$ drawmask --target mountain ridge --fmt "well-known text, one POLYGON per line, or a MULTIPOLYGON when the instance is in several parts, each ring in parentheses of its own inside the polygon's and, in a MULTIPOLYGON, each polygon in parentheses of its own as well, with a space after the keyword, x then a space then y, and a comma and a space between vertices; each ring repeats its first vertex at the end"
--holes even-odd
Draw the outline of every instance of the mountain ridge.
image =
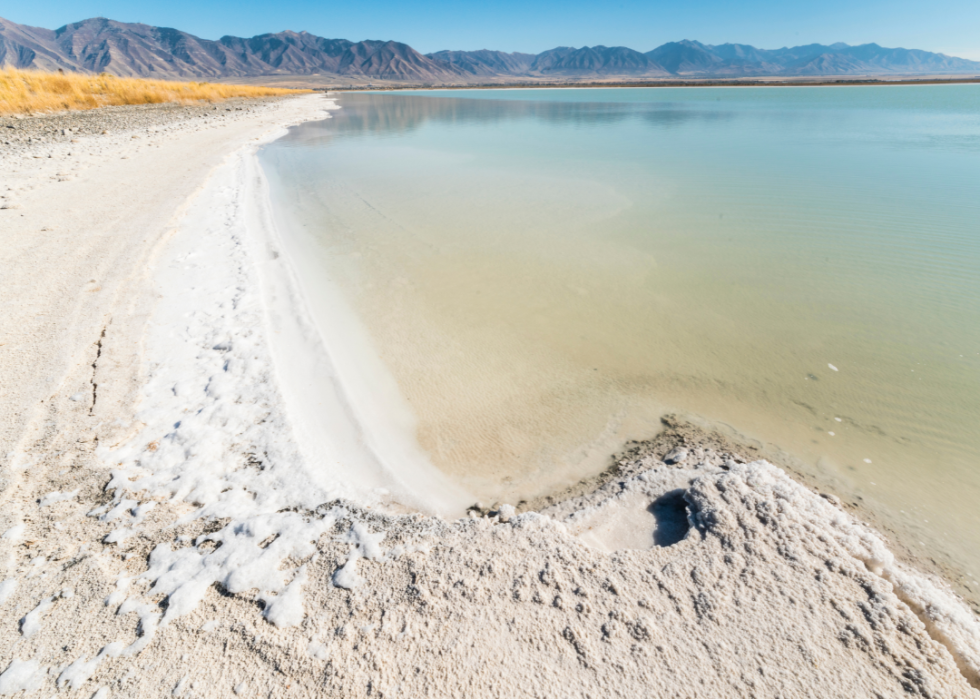
POLYGON ((839 43, 828 45, 814 44, 769 50, 741 44, 710 45, 691 40, 669 42, 644 53, 624 46, 558 47, 536 54, 487 50, 469 51, 447 50, 424 54, 398 41, 328 39, 305 32, 285 31, 247 37, 224 36, 217 40, 204 39, 173 28, 121 22, 99 17, 68 24, 54 30, 20 25, 0 17, 0 66, 91 72, 109 72, 118 76, 173 78, 243 78, 299 75, 344 77, 444 84, 490 80, 555 78, 559 79, 705 77, 874 75, 879 74, 980 74, 980 62, 914 49, 886 48, 873 43, 855 46, 839 43))
POLYGON ((460 69, 427 58, 406 44, 393 41, 369 41, 353 42, 342 39, 327 39, 304 32, 288 31, 245 38, 225 36, 216 41, 200 38, 173 28, 118 22, 104 18, 95 18, 69 24, 54 31, 18 25, 0 17, 0 64, 21 68, 58 69, 89 72, 108 72, 123 77, 198 78, 223 78, 290 74, 311 75, 320 73, 389 79, 439 81, 453 80, 466 76, 460 69))

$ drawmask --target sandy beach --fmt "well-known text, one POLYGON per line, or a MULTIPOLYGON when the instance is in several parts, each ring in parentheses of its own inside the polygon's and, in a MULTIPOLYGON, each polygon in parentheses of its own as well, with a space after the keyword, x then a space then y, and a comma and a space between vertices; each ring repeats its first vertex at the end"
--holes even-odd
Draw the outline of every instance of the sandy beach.
POLYGON ((330 329, 312 323, 292 260, 282 252, 256 150, 294 124, 328 117, 335 101, 315 95, 201 107, 152 106, 0 121, 0 299, 0 672, 0 695, 90 697, 555 696, 798 697, 980 697, 980 620, 943 580, 898 561, 883 535, 729 437, 668 417, 655 440, 631 445, 604 475, 521 509, 498 504, 467 510, 469 494, 419 459, 394 463, 407 425, 365 420, 375 409, 346 368, 343 317, 330 329), (326 433, 308 416, 332 416, 326 433))

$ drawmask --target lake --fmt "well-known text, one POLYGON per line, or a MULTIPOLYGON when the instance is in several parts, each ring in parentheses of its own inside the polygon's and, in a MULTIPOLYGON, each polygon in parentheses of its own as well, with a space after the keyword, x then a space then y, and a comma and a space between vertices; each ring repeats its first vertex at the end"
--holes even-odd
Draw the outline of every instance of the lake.
POLYGON ((668 411, 727 427, 784 452, 837 493, 884 514, 911 546, 958 566, 968 586, 980 572, 980 111, 980 85, 472 90, 341 94, 332 119, 299 126, 261 152, 283 240, 303 287, 324 290, 356 320, 357 328, 315 308, 321 333, 362 338, 350 355, 364 357, 361 388, 396 386, 398 396, 383 399, 432 465, 487 503, 536 496, 603 469, 627 440, 651 437, 668 411))

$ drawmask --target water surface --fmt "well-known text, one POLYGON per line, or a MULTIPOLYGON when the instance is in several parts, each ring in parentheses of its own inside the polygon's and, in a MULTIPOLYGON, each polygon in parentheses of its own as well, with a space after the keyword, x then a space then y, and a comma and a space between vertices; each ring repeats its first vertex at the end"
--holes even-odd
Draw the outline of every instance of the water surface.
POLYGON ((289 245, 307 263, 304 284, 330 283, 352 306, 414 415, 416 439, 435 465, 487 501, 536 495, 601 469, 625 440, 651 436, 663 412, 679 411, 722 423, 787 451, 843 492, 892 514, 912 543, 956 562, 969 574, 980 575, 980 144, 980 85, 813 88, 678 88, 577 90, 504 90, 341 95, 333 120, 300 126, 262 153, 289 245))

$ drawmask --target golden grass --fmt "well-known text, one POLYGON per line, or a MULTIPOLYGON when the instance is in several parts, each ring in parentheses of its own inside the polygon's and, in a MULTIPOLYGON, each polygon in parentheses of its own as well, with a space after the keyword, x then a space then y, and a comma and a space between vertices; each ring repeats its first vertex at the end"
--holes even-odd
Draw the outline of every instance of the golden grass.
POLYGON ((67 74, 6 68, 0 70, 0 114, 24 114, 68 110, 83 110, 113 105, 153 104, 170 102, 189 103, 204 101, 213 102, 231 98, 253 98, 294 94, 310 91, 198 82, 176 82, 161 80, 115 77, 108 74, 92 75, 71 73, 67 74))

